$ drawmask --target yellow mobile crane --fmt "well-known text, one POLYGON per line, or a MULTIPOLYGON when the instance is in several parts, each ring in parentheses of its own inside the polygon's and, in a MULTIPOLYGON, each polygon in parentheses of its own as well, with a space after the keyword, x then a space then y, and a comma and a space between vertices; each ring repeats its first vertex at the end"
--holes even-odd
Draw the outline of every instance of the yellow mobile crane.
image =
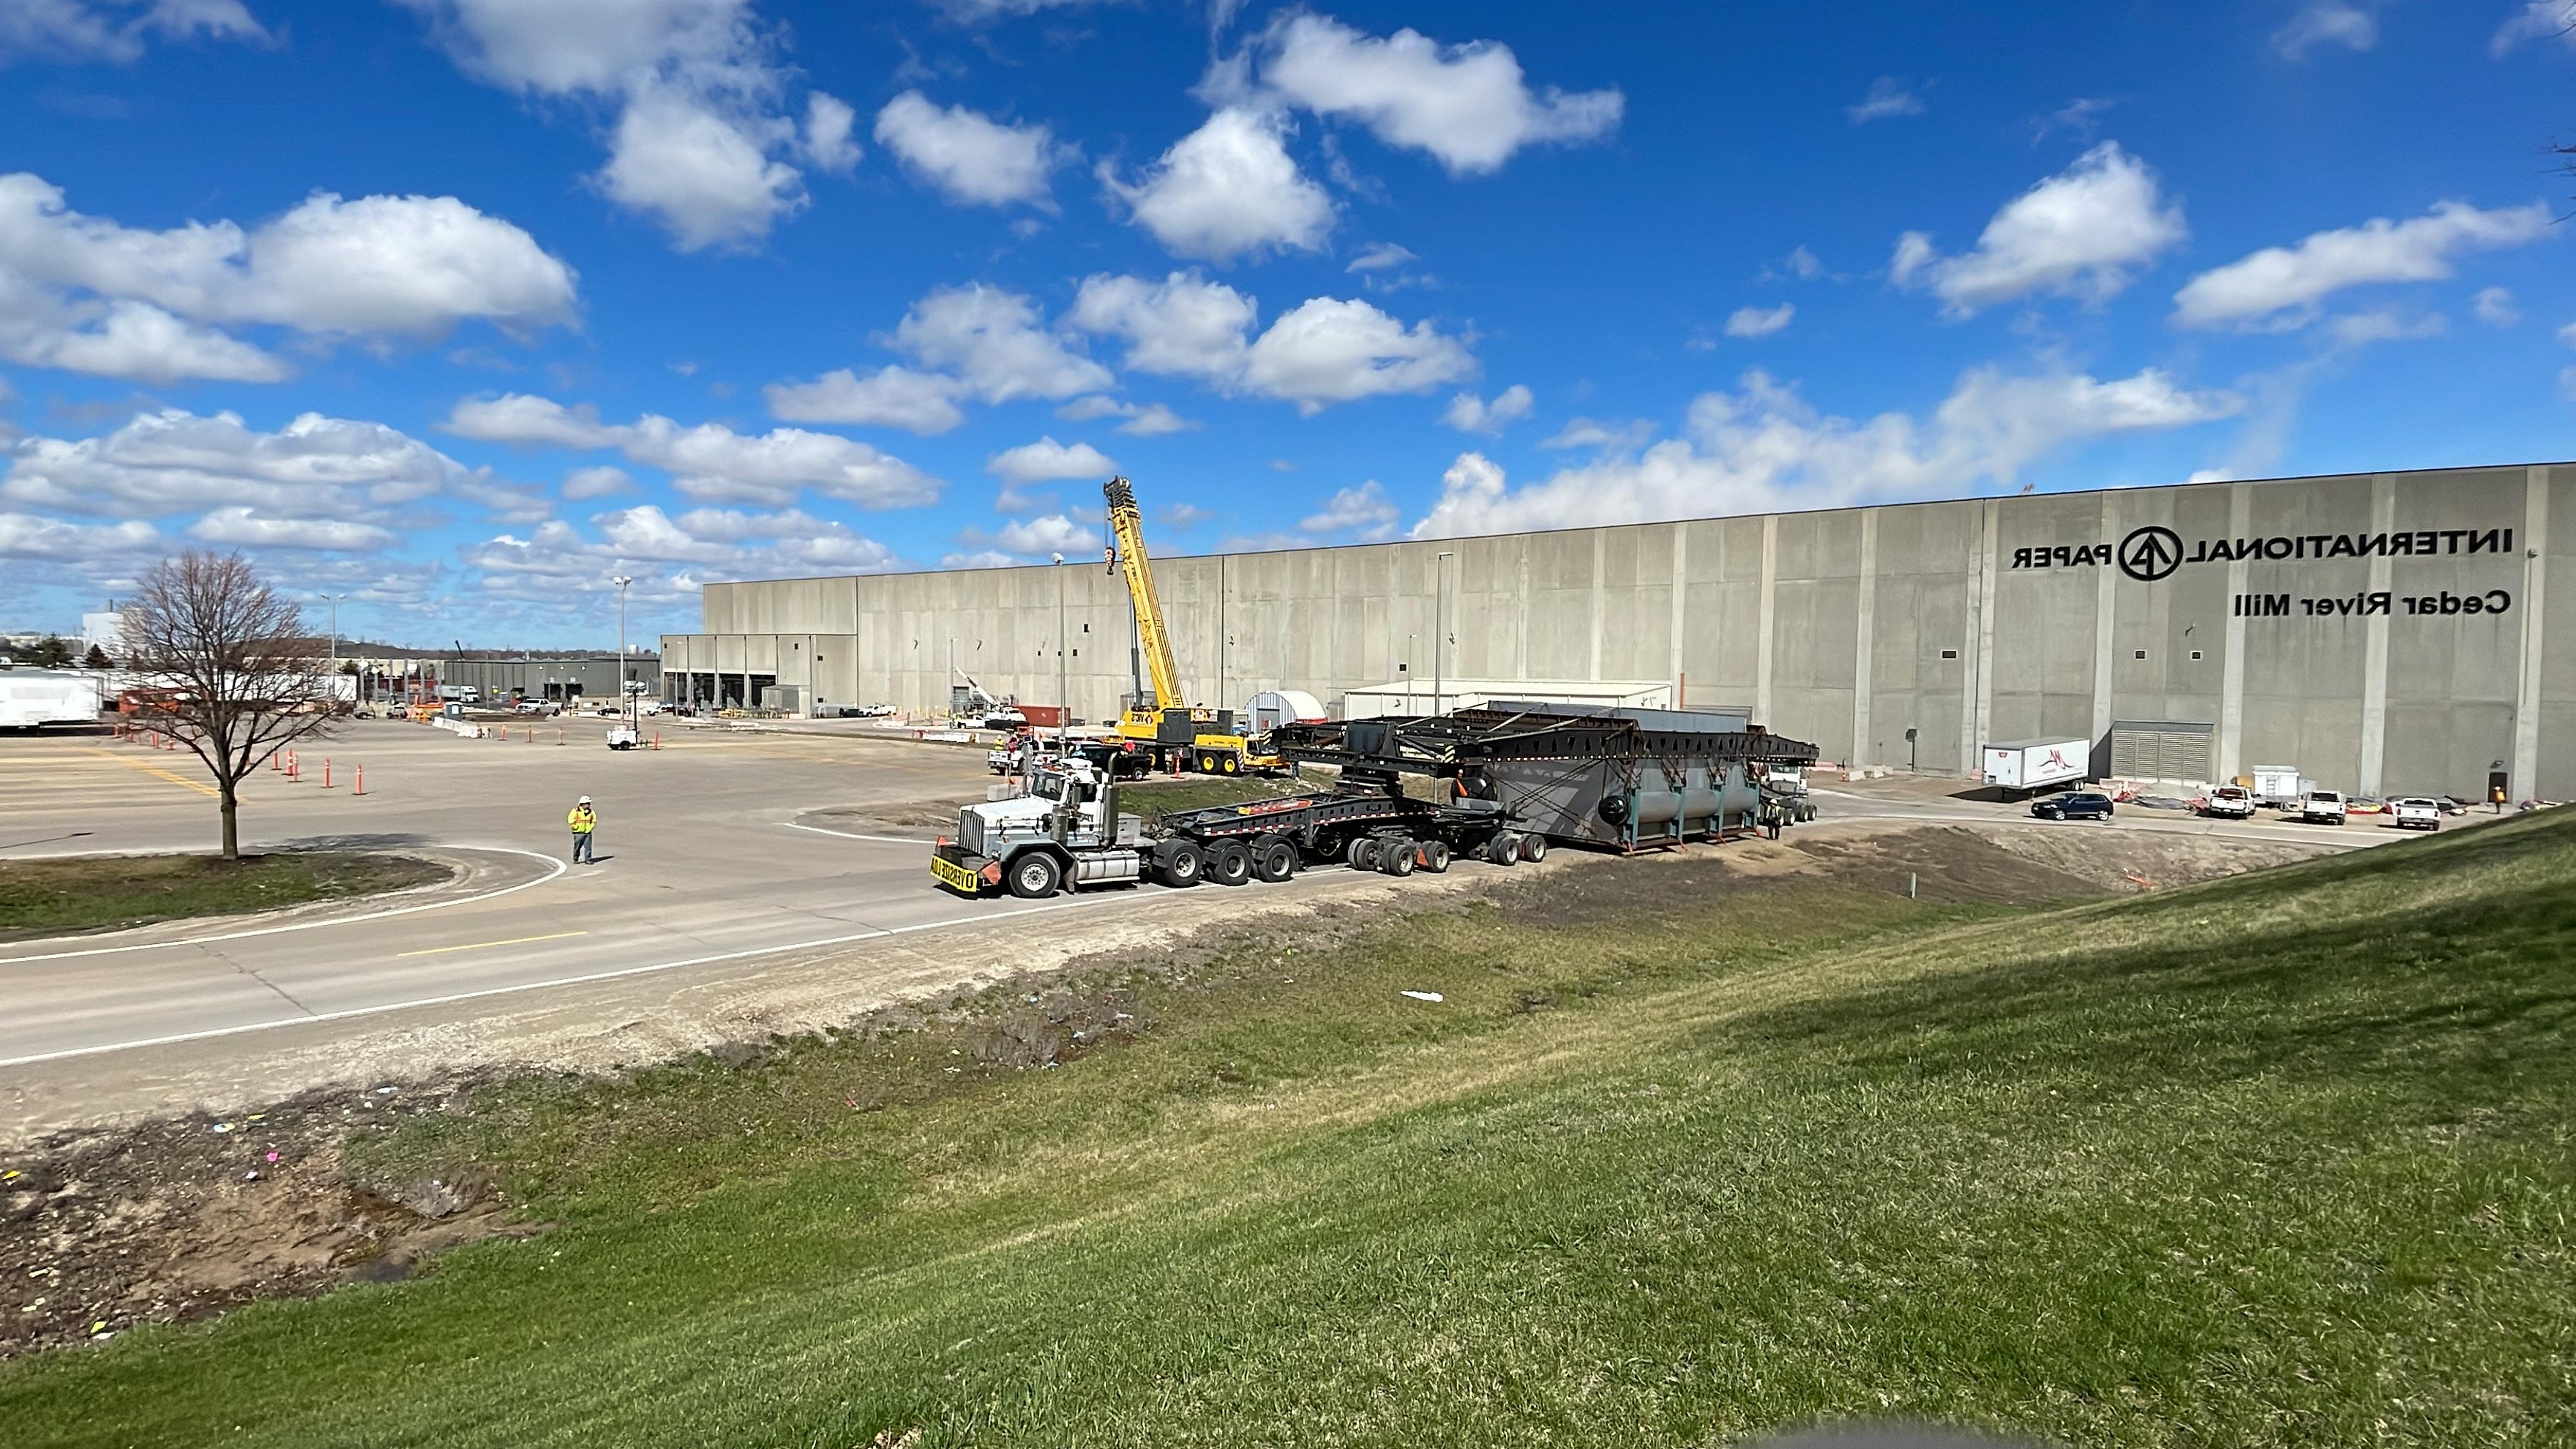
POLYGON ((1152 676, 1153 701, 1134 700, 1122 713, 1111 752, 1122 759, 1102 762, 1112 765, 1141 758, 1149 764, 1219 774, 1284 768, 1284 762, 1268 748, 1266 738, 1258 743, 1240 734, 1232 711, 1177 703, 1183 698, 1177 666, 1143 538, 1140 511, 1129 479, 1114 476, 1105 486, 1108 520, 1115 540, 1110 560, 1111 570, 1123 574, 1133 602, 1140 649, 1152 676))

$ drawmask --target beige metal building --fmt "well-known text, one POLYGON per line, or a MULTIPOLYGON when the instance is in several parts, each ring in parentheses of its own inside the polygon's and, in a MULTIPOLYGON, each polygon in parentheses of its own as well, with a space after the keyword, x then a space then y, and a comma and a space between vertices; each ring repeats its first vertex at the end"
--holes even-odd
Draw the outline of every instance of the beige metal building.
MULTIPOLYGON (((2549 565, 2576 544, 2576 464, 2542 464, 2027 495, 1346 547, 1156 559, 1157 578, 1195 702, 1237 706, 1263 688, 1304 688, 1327 702, 1398 679, 1670 681, 1677 704, 1745 706, 1779 732, 1819 742, 1828 760, 1973 774, 1984 739, 2088 737, 2107 773, 2115 742, 2174 778, 2218 779, 2277 763, 2353 793, 2576 794, 2576 585, 2547 595, 2549 565)), ((963 675, 1024 702, 1056 702, 1060 608, 1071 703, 1081 718, 1109 718, 1129 685, 1129 605, 1119 579, 1093 561, 1034 567, 715 584, 705 588, 703 632, 662 637, 665 697, 737 698, 768 683, 789 684, 808 705, 875 704, 937 711, 963 675)))

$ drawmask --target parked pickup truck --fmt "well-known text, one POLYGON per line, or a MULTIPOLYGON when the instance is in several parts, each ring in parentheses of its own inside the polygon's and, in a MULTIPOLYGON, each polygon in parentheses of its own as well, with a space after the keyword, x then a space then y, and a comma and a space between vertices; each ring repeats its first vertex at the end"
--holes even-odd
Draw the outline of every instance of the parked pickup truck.
POLYGON ((2256 812, 2257 804, 2252 792, 2240 786, 2224 785, 2215 788, 2200 801, 2199 813, 2208 818, 2251 819, 2256 812))
POLYGON ((2339 792, 2313 790, 2300 799, 2294 813, 2297 818, 2305 823, 2343 825, 2347 817, 2347 804, 2339 792))
POLYGON ((2439 802, 2423 797, 2401 797, 2387 802, 2395 824, 2398 828, 2439 830, 2441 811, 2439 802))

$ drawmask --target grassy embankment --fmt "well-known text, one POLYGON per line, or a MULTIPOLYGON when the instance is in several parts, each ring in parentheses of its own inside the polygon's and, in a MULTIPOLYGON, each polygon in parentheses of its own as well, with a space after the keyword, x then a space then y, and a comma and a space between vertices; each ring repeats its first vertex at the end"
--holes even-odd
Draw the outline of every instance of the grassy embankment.
POLYGON ((447 879, 448 868, 416 858, 362 853, 320 852, 253 855, 231 863, 213 855, 99 856, 0 862, 0 940, 130 927, 170 919, 238 914, 402 889, 447 879))
POLYGON ((918 1445, 1710 1444, 1817 1417, 1903 1415, 1980 1422, 2080 1445, 2562 1444, 2576 1415, 2576 1259, 2571 1253, 2576 812, 2560 812, 2186 890, 2038 912, 1918 904, 1853 882, 1744 882, 1683 861, 1611 864, 1393 926, 1251 935, 1173 980, 1088 984, 1134 1013, 1133 1043, 1048 1070, 1003 1071, 969 1025, 789 1046, 748 1069, 701 1061, 614 1083, 528 1083, 496 1092, 475 1118, 364 1143, 379 1162, 489 1164, 551 1233, 462 1251, 427 1276, 0 1366, 0 1415, 17 1443, 908 1445, 918 1445))

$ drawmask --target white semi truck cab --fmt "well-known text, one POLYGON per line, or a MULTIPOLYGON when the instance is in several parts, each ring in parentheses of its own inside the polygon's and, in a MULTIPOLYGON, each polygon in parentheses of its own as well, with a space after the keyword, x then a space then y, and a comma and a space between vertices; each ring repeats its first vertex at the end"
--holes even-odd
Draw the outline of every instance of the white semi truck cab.
POLYGON ((961 807, 957 838, 937 844, 932 859, 933 874, 951 887, 970 893, 996 884, 1025 899, 1046 899, 1064 886, 1137 881, 1144 874, 1143 823, 1139 817, 1116 811, 1114 783, 1086 762, 1077 758, 1046 761, 1031 773, 1029 792, 961 807))

